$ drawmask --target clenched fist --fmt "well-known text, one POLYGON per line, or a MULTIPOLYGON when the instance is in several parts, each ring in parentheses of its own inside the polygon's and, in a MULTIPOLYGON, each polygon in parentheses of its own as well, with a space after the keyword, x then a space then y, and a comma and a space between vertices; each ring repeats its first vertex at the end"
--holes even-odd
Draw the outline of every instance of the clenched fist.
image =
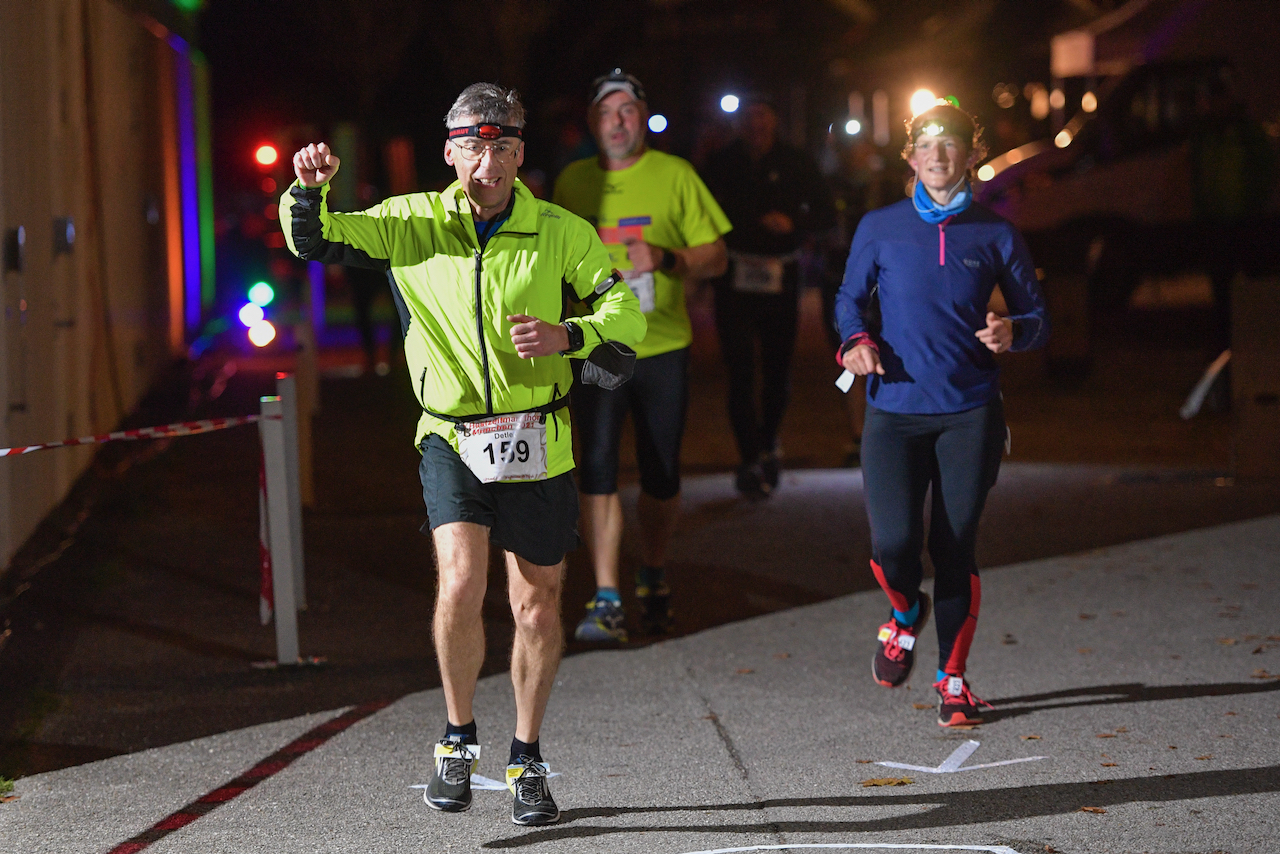
POLYGON ((329 182, 337 172, 340 164, 340 159, 331 152, 327 144, 322 142, 317 144, 310 144, 296 152, 293 158, 295 174, 302 186, 312 188, 319 187, 329 182))

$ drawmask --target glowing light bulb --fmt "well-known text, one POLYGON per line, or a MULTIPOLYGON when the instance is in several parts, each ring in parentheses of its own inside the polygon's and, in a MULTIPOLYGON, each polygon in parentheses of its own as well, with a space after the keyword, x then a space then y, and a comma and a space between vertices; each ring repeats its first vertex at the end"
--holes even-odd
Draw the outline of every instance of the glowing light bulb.
POLYGON ((248 333, 248 337, 253 344, 258 347, 264 347, 276 338, 276 328, 268 321, 262 320, 250 327, 248 333))
POLYGON ((739 108, 740 100, 736 95, 728 94, 721 98, 720 102, 720 106, 723 111, 727 113, 733 113, 739 108))
POLYGON ((856 135, 861 131, 862 127, 861 123, 856 119, 849 119, 844 126, 845 131, 847 135, 852 136, 856 135))
POLYGON ((257 148, 254 154, 255 161, 262 166, 270 166, 275 164, 279 157, 278 150, 272 144, 263 144, 257 148))
POLYGON ((245 326, 250 328, 263 320, 264 315, 263 307, 253 302, 248 302, 239 311, 238 316, 241 323, 245 326))
POLYGON ((661 133, 667 129, 668 125, 668 120, 663 114, 654 114, 649 117, 648 122, 649 130, 655 133, 661 133))
POLYGON ((977 177, 982 181, 990 181, 995 175, 995 171, 993 165, 987 164, 979 168, 977 172, 977 177))
POLYGON ((910 107, 912 116, 918 115, 936 104, 938 100, 936 96, 931 90, 922 88, 913 93, 910 99, 910 107))
POLYGON ((248 297, 251 303, 264 307, 272 302, 275 295, 274 290, 266 281, 260 281, 251 286, 248 292, 248 297))

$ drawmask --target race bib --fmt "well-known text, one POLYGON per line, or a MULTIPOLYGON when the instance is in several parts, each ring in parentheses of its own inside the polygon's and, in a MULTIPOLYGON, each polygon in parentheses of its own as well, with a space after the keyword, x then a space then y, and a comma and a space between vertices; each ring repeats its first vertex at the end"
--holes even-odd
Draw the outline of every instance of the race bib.
POLYGON ((783 293, 784 260, 776 257, 732 253, 731 257, 734 263, 733 289, 740 292, 762 294, 778 294, 783 293))
POLYGON ((652 313, 656 307, 656 300, 655 279, 652 272, 638 273, 631 271, 621 271, 625 282, 638 299, 642 313, 652 313))
POLYGON ((546 479, 547 473, 546 419, 538 413, 519 413, 455 425, 461 459, 483 484, 501 481, 533 481, 546 479))

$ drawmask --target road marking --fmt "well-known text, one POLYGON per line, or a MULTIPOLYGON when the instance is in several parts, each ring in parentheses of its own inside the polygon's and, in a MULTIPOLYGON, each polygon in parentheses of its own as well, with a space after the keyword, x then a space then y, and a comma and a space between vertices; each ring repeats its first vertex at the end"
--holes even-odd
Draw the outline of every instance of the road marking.
POLYGON ((359 721, 388 706, 390 701, 377 701, 354 707, 330 720, 313 728, 262 760, 239 776, 176 811, 141 833, 112 848, 108 854, 135 854, 170 834, 190 824, 283 770, 300 757, 314 750, 359 721))
MULTIPOLYGON (((473 773, 470 778, 472 789, 482 791, 508 791, 508 787, 504 782, 473 773)), ((414 784, 409 787, 413 789, 427 789, 429 784, 414 784)), ((560 772, 549 772, 547 776, 551 778, 560 776, 560 772)))
POLYGON ((972 740, 968 740, 954 751, 949 757, 936 767, 929 767, 886 761, 876 762, 882 766, 927 773, 942 774, 983 769, 1045 759, 1050 758, 1045 756, 1035 756, 969 766, 961 767, 964 762, 979 748, 980 742, 972 740))
POLYGON ((1015 850, 1005 846, 984 846, 874 843, 812 843, 804 844, 764 845, 710 850, 688 853, 692 854, 735 854, 742 852, 812 849, 848 849, 881 850, 934 851, 966 851, 987 852, 987 854, 1019 854, 1015 850))

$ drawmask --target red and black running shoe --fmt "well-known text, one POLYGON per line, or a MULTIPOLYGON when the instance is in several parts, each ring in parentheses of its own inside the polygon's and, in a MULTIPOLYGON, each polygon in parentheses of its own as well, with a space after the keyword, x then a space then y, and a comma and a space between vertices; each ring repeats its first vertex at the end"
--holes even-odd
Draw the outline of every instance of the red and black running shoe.
POLYGON ((966 680, 962 676, 948 675, 943 679, 933 684, 939 695, 939 713, 938 724, 943 727, 981 724, 982 720, 979 707, 994 708, 991 704, 976 697, 971 691, 966 680))
POLYGON ((931 599, 922 591, 919 595, 919 611, 915 622, 909 627, 903 627, 893 618, 879 628, 877 649, 873 661, 873 677, 878 684, 887 687, 896 687, 904 683, 910 675, 914 662, 914 647, 919 634, 927 624, 931 609, 931 599))

